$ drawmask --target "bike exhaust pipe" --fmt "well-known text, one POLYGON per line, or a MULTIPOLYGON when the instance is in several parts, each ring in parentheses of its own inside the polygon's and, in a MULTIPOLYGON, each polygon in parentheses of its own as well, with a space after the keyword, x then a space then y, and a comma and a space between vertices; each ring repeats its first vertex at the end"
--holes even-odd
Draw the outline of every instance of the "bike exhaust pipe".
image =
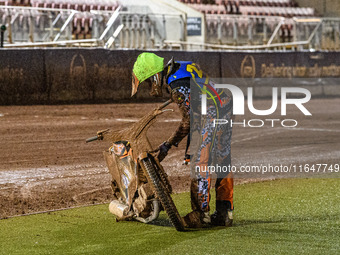
POLYGON ((143 223, 147 223, 151 222, 156 219, 158 218, 160 211, 160 204, 159 200, 155 199, 154 201, 153 199, 153 207, 154 209, 152 213, 148 218, 136 217, 135 219, 143 223))
POLYGON ((117 200, 113 200, 109 205, 109 211, 113 214, 120 219, 124 218, 128 216, 129 208, 128 206, 122 203, 117 200))

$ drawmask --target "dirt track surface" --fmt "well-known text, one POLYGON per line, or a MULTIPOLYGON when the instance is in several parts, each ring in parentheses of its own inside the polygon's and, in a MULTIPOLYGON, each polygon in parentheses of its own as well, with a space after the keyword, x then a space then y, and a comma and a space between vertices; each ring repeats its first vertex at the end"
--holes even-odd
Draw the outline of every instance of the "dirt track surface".
MULTIPOLYGON (((97 131, 108 128, 119 129, 137 120, 158 104, 144 104, 69 105, 53 106, 18 106, 0 107, 0 218, 33 212, 109 201, 111 197, 110 182, 110 177, 101 152, 111 146, 109 142, 95 142, 85 145, 85 139, 95 135, 97 131)), ((306 117, 294 107, 288 107, 289 116, 282 117, 277 114, 269 118, 286 119, 295 119, 299 121, 297 129, 290 129, 279 127, 272 128, 268 125, 262 128, 255 128, 235 126, 233 130, 232 155, 232 161, 234 165, 270 163, 291 164, 314 164, 318 163, 339 164, 340 154, 340 99, 314 99, 305 106, 314 116, 306 117)), ((183 141, 178 148, 174 148, 163 163, 176 192, 189 190, 189 168, 181 165, 186 141, 183 141)), ((149 132, 152 144, 157 145, 167 139, 176 128, 180 120, 179 114, 177 110, 173 113, 164 114, 149 132)), ((265 100, 256 102, 255 106, 262 109, 268 109, 272 102, 265 100)), ((244 119, 266 119, 253 116, 247 113, 244 119)), ((176 105, 172 105, 168 108, 176 109, 176 105)), ((250 180, 237 180, 238 183, 250 180)), ((266 178, 276 178, 268 175, 266 178)))

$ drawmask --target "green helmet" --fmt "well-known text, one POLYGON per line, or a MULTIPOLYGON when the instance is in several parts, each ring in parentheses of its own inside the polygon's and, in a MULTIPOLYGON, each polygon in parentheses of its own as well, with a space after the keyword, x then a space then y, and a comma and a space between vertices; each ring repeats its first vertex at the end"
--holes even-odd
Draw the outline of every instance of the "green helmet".
POLYGON ((133 70, 132 85, 132 96, 136 93, 138 88, 139 84, 152 76, 164 70, 164 58, 162 58, 153 53, 147 53, 147 52, 139 55, 135 63, 134 64, 133 70))

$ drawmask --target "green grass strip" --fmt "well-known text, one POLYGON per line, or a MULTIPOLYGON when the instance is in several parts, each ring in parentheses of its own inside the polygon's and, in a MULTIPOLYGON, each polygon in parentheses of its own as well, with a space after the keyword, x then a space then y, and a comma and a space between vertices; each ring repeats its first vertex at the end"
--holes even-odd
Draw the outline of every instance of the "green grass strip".
MULTIPOLYGON (((182 232, 177 232, 170 225, 164 212, 152 226, 136 222, 115 222, 114 216, 109 213, 107 205, 103 205, 8 219, 0 220, 0 254, 144 254, 295 254, 340 254, 340 179, 289 179, 241 185, 235 187, 235 225, 231 228, 215 228, 182 232)), ((190 201, 189 193, 173 195, 181 215, 185 215, 189 210, 190 201)))

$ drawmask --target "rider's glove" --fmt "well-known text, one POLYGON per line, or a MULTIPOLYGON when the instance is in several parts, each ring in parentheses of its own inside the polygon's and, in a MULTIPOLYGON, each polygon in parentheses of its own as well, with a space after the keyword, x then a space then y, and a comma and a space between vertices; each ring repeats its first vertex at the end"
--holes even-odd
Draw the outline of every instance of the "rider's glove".
POLYGON ((159 146, 159 150, 158 159, 160 162, 167 156, 168 152, 171 147, 171 146, 169 142, 164 142, 159 146))
POLYGON ((182 165, 189 165, 190 163, 190 155, 189 154, 185 154, 184 161, 182 165))

